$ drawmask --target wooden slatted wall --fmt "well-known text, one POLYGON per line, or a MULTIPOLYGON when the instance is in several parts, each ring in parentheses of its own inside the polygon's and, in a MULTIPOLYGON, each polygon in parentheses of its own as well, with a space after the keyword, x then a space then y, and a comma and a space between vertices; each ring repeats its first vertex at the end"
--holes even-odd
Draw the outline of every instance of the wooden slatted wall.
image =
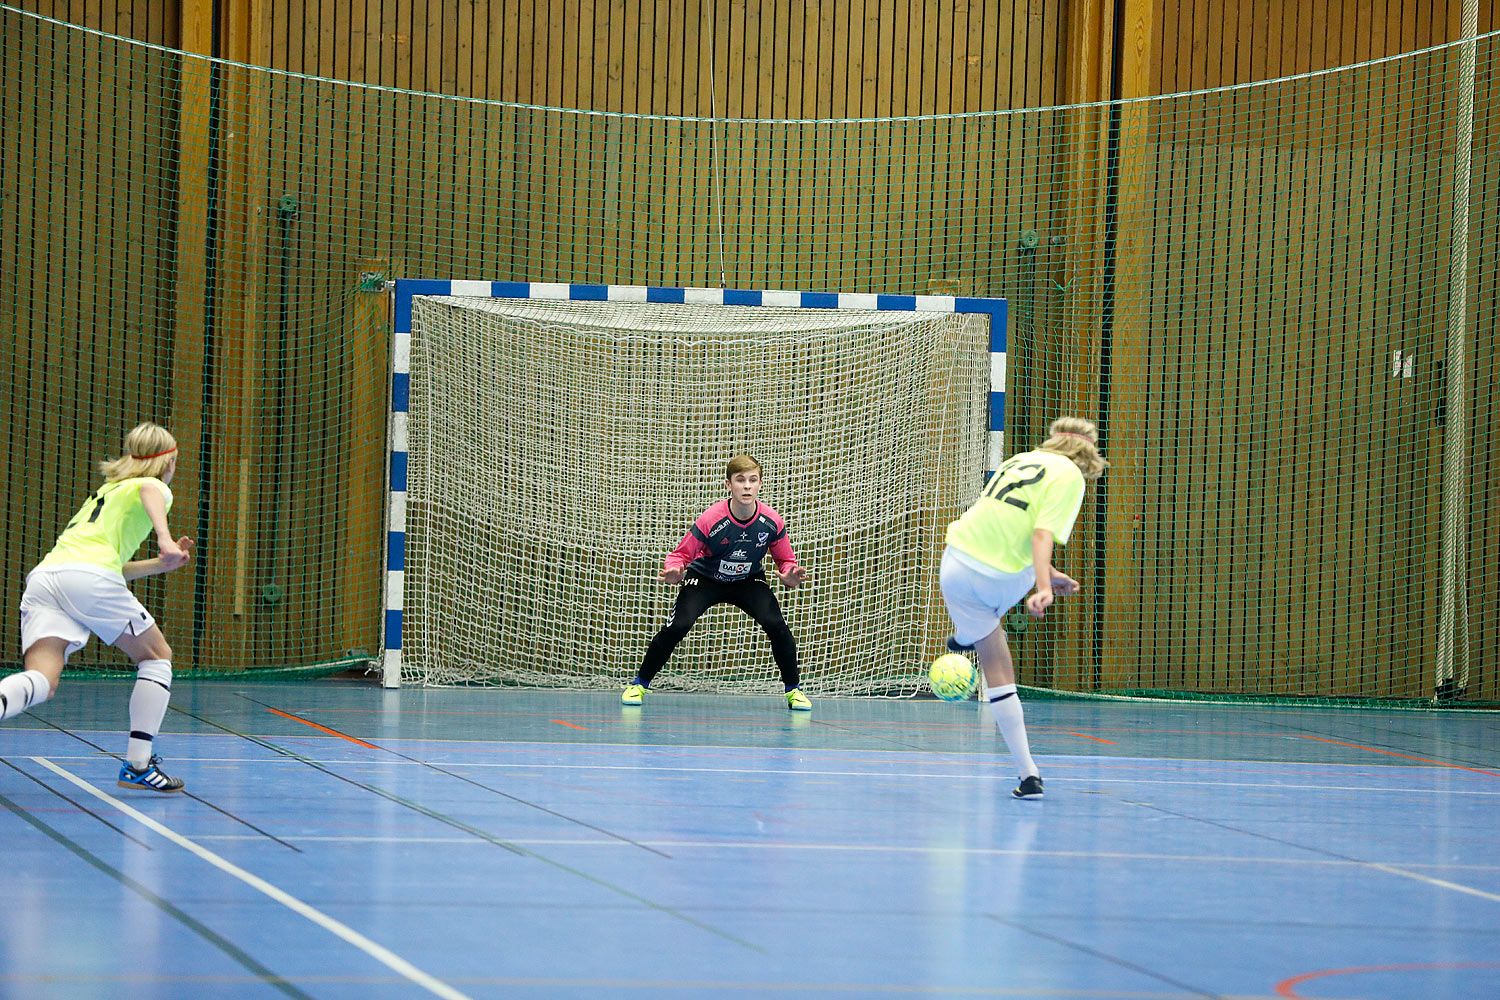
MULTIPOLYGON (((160 234, 174 226, 176 169, 172 136, 178 92, 175 68, 133 46, 123 47, 95 36, 7 19, 0 52, 0 116, 3 120, 0 216, 0 357, 10 388, 0 396, 0 417, 11 430, 13 444, 0 459, 0 468, 10 484, 4 502, 6 570, 0 589, 12 629, 26 571, 41 557, 97 480, 97 461, 120 453, 124 431, 138 419, 170 420, 177 383, 173 376, 175 288, 170 263, 159 260, 160 234)), ((134 8, 95 3, 60 11, 82 23, 175 44, 181 25, 163 4, 134 8)), ((190 477, 178 487, 175 526, 191 528, 194 495, 190 477)), ((168 601, 162 579, 142 580, 138 592, 159 612, 168 601)))
MULTIPOLYGON (((1158 39, 1150 65, 1150 94, 1170 94, 1284 77, 1422 49, 1461 37, 1462 0, 1154 0, 1158 39)), ((1479 3, 1479 32, 1488 32, 1497 25, 1494 0, 1479 3)))
MULTIPOLYGON (((1158 638, 1144 649, 1111 648, 1099 679, 1103 686, 1419 698, 1434 690, 1436 586, 1423 569, 1439 559, 1440 511, 1432 496, 1442 479, 1441 368, 1448 307, 1447 268, 1457 94, 1456 61, 1442 57, 1392 70, 1361 90, 1340 74, 1273 92, 1278 102, 1317 109, 1307 130, 1280 135, 1231 127, 1236 117, 1253 128, 1271 94, 1181 100, 1150 105, 1137 166, 1158 182, 1157 190, 1120 206, 1137 240, 1118 260, 1123 295, 1144 308, 1116 319, 1111 417, 1132 445, 1109 488, 1109 620, 1121 633, 1158 638), (1418 360, 1415 378, 1391 378, 1392 352, 1418 360), (1139 595, 1170 587, 1173 600, 1143 601, 1139 595), (1208 628, 1210 622, 1233 622, 1230 635, 1208 628), (1358 453, 1357 474, 1340 446, 1358 453)), ((1458 32, 1459 4, 1401 2, 1349 5, 1167 3, 1155 9, 1159 56, 1150 63, 1153 90, 1191 90, 1319 69, 1435 44, 1458 32)), ((1500 696, 1492 668, 1474 677, 1469 696, 1500 696)), ((1477 259, 1493 255, 1495 235, 1475 227, 1477 259)), ((1494 114, 1492 98, 1479 94, 1480 122, 1494 114)), ((1478 599, 1492 611, 1494 586, 1478 599)), ((1475 659, 1495 663, 1493 644, 1475 659)), ((1486 537, 1476 522, 1471 548, 1486 537)), ((1487 7, 1479 29, 1494 22, 1487 7)))

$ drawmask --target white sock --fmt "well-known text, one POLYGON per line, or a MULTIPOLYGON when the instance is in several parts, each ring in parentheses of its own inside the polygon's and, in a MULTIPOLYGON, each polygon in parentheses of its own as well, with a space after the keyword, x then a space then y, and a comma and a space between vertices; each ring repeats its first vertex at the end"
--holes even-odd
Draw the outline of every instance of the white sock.
POLYGON ((1039 770, 1031 757, 1022 709, 1015 684, 1007 684, 988 690, 990 710, 1006 744, 1016 760, 1021 778, 1039 775, 1039 770))
POLYGON ((165 660, 143 660, 138 665, 138 676, 130 699, 129 710, 131 731, 126 754, 127 762, 138 770, 145 768, 151 756, 154 738, 159 732, 170 699, 171 663, 165 660))
POLYGON ((51 693, 51 686, 45 675, 35 670, 23 670, 0 679, 0 720, 13 717, 48 700, 51 693))

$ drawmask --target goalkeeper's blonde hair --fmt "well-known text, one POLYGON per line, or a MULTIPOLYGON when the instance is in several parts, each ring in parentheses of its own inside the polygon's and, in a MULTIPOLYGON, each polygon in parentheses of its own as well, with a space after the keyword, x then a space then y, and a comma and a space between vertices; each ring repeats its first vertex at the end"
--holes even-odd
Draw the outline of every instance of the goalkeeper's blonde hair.
POLYGON ((739 454, 730 459, 726 467, 726 480, 731 479, 736 473, 749 471, 753 469, 763 475, 763 470, 759 462, 753 457, 747 454, 739 454))
POLYGON ((137 425, 128 432, 125 438, 125 453, 118 458, 101 461, 99 467, 107 483, 132 478, 157 478, 163 473, 176 454, 178 445, 174 436, 164 427, 148 421, 137 425))
POLYGON ((1062 416, 1053 421, 1049 427, 1049 436, 1038 450, 1059 454, 1071 459, 1079 468, 1086 480, 1097 480, 1110 465, 1098 450, 1098 431, 1095 423, 1082 417, 1062 416))

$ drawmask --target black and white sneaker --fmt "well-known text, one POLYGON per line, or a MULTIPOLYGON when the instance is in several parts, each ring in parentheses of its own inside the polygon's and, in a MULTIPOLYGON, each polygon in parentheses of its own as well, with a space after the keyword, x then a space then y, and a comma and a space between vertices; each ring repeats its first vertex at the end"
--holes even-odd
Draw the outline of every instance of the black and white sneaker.
POLYGON ((180 792, 186 783, 181 779, 168 776, 160 770, 161 758, 153 754, 146 767, 138 771, 127 763, 123 763, 117 782, 119 787, 145 789, 165 793, 180 792))
POLYGON ((1042 779, 1038 776, 1029 776, 1022 779, 1018 787, 1013 790, 1012 795, 1019 799, 1027 799, 1042 798, 1044 794, 1042 779))
POLYGON ((950 635, 946 641, 946 647, 950 652, 967 655, 974 653, 975 647, 971 645, 964 645, 959 643, 955 636, 950 635))

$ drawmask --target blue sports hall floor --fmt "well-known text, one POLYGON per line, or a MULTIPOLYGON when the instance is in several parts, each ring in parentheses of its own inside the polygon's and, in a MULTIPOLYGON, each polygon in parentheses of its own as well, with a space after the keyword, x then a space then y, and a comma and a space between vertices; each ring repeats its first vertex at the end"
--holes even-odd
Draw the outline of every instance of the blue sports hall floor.
POLYGON ((261 684, 179 679, 158 750, 188 791, 171 797, 116 788, 129 682, 68 680, 54 700, 0 727, 0 996, 19 998, 382 998, 705 997, 1300 998, 1456 1000, 1500 997, 1500 714, 1028 701, 1031 740, 1048 786, 1043 801, 1013 801, 1014 770, 997 732, 974 703, 819 699, 810 715, 787 713, 780 698, 651 694, 640 710, 619 706, 616 691, 587 694, 484 689, 384 691, 360 679, 261 684))

